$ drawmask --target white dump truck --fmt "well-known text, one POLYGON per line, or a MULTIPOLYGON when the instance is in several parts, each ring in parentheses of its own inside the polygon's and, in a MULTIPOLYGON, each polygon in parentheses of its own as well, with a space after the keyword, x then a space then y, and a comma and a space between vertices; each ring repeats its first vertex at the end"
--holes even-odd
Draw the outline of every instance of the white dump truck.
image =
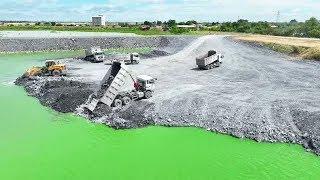
POLYGON ((213 50, 208 51, 205 55, 196 58, 196 63, 199 69, 203 69, 207 70, 211 69, 215 67, 219 67, 222 62, 222 58, 224 58, 224 56, 220 54, 213 50))
POLYGON ((129 53, 131 54, 124 55, 120 54, 122 55, 114 55, 114 57, 113 58, 109 58, 105 60, 105 64, 107 64, 108 65, 113 63, 114 62, 121 62, 127 64, 125 65, 132 64, 139 64, 140 60, 140 55, 137 53, 129 53))
POLYGON ((86 55, 84 59, 88 61, 97 63, 99 62, 103 62, 105 58, 105 55, 101 48, 97 46, 93 47, 91 47, 85 50, 85 55, 86 55))
POLYGON ((153 96, 155 85, 155 81, 156 79, 146 75, 141 75, 134 78, 132 74, 128 69, 124 63, 117 62, 113 62, 112 66, 110 68, 107 73, 104 77, 100 84, 100 88, 93 94, 89 98, 85 105, 85 108, 93 112, 99 103, 103 103, 108 106, 118 108, 122 108, 122 106, 130 104, 134 100, 139 100, 144 98, 147 99, 153 96), (124 87, 128 79, 132 82, 133 86, 129 90, 124 87))
POLYGON ((140 55, 137 53, 131 53, 130 55, 129 53, 129 58, 127 58, 123 61, 127 64, 139 64, 140 59, 140 55))

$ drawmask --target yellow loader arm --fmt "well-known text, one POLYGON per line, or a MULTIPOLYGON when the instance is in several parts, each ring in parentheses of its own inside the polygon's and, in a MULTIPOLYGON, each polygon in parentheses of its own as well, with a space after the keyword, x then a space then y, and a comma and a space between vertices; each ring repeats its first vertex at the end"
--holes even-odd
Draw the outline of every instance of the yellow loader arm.
POLYGON ((42 68, 40 67, 33 67, 29 69, 25 72, 25 74, 24 75, 28 77, 33 76, 38 76, 42 74, 42 68))

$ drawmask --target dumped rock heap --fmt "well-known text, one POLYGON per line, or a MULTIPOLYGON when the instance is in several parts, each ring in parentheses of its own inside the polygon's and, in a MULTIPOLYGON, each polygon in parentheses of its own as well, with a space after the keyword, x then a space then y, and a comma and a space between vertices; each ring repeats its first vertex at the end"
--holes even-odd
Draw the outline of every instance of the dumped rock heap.
POLYGON ((59 112, 67 113, 74 112, 76 108, 85 102, 89 96, 93 91, 89 84, 82 83, 71 78, 57 77, 58 78, 46 77, 19 77, 15 82, 15 84, 25 87, 26 91, 32 96, 37 97, 42 105, 50 107, 55 110, 59 112))

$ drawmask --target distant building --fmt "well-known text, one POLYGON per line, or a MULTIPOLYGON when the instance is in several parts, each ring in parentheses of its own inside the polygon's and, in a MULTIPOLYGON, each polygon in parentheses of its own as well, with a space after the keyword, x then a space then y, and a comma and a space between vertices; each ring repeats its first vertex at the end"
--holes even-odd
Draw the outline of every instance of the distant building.
POLYGON ((106 24, 106 19, 104 15, 99 15, 97 16, 93 16, 92 19, 92 25, 95 26, 105 26, 106 24))
POLYGON ((194 24, 191 25, 177 25, 178 28, 195 28, 198 26, 194 24))

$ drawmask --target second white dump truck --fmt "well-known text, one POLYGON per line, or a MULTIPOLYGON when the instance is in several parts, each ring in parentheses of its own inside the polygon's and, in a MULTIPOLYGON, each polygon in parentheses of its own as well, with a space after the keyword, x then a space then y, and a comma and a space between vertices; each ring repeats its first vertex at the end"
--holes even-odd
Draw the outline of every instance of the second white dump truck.
POLYGON ((127 66, 123 63, 118 62, 114 62, 110 68, 107 73, 104 77, 100 84, 100 88, 93 94, 89 98, 84 107, 93 112, 99 103, 103 103, 110 107, 121 108, 122 106, 130 104, 134 100, 138 100, 143 98, 147 99, 152 97, 155 87, 155 81, 156 79, 146 75, 141 75, 134 78, 131 72, 127 68, 127 66), (132 82, 133 86, 129 90, 125 88, 126 83, 128 79, 132 82))
POLYGON ((85 50, 85 53, 86 57, 84 59, 88 61, 97 63, 99 62, 103 62, 105 58, 105 54, 104 53, 100 47, 96 46, 97 47, 91 47, 85 50))
POLYGON ((199 69, 203 69, 207 70, 211 69, 215 67, 219 67, 222 62, 222 58, 224 58, 224 56, 217 52, 213 50, 210 50, 209 52, 204 55, 196 58, 196 63, 199 68, 199 69))

